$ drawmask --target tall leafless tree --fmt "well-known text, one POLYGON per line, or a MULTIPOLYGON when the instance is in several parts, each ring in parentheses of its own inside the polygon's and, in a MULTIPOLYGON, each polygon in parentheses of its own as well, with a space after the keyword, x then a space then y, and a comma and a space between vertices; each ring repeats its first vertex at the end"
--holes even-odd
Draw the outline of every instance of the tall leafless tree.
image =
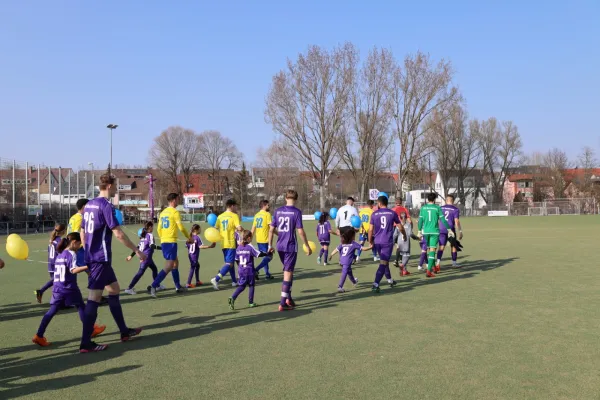
POLYGON ((576 177, 575 182, 579 191, 586 195, 594 195, 592 175, 594 175, 593 170, 597 165, 598 161, 597 162, 596 154, 593 148, 589 146, 584 146, 581 151, 578 157, 578 168, 583 170, 581 175, 576 177))
POLYGON ((359 73, 350 96, 350 108, 351 122, 345 139, 337 141, 340 156, 343 163, 351 172, 356 183, 360 200, 363 201, 369 184, 373 184, 378 173, 389 170, 394 149, 392 145, 393 137, 389 128, 391 113, 391 96, 392 82, 395 62, 392 54, 389 50, 373 48, 370 52, 359 73))
POLYGON ((257 162, 254 167, 261 172, 261 176, 264 180, 264 192, 267 198, 273 202, 277 202, 278 197, 281 196, 288 186, 294 186, 297 182, 299 171, 298 166, 299 164, 296 159, 297 155, 292 146, 286 143, 285 139, 280 138, 272 142, 270 146, 266 149, 259 148, 257 151, 257 162))
POLYGON ((287 68, 274 76, 266 101, 265 118, 272 125, 274 130, 291 144, 303 166, 314 174, 320 189, 320 207, 325 208, 326 191, 329 177, 339 162, 336 140, 344 136, 347 128, 349 98, 354 80, 357 60, 357 52, 353 44, 347 43, 341 47, 328 51, 318 46, 311 46, 305 54, 300 54, 295 62, 288 60, 287 68))
POLYGON ((213 207, 217 207, 218 203, 217 194, 222 194, 226 191, 228 179, 221 171, 240 167, 242 163, 243 157, 232 140, 224 136, 219 131, 211 130, 201 132, 199 140, 199 151, 202 155, 202 167, 210 171, 210 175, 213 185, 213 207))
POLYGON ((190 182, 190 178, 193 173, 200 168, 202 162, 200 149, 199 136, 192 130, 183 128, 179 126, 172 126, 163 131, 159 136, 154 139, 154 143, 149 152, 149 163, 161 172, 164 177, 170 182, 170 188, 180 193, 188 189, 190 182), (183 175, 184 187, 180 184, 179 175, 183 175))
POLYGON ((565 171, 570 165, 568 157, 565 151, 557 148, 553 148, 546 153, 543 162, 543 171, 544 179, 551 187, 555 199, 564 198, 565 194, 564 192, 566 188, 565 175, 565 171))
POLYGON ((419 157, 425 157, 428 153, 424 136, 426 132, 422 124, 425 119, 435 110, 445 107, 461 99, 457 89, 451 85, 454 72, 450 62, 441 60, 436 66, 428 54, 417 52, 416 54, 406 56, 403 66, 398 66, 394 72, 392 89, 393 113, 392 127, 399 141, 398 177, 396 195, 401 197, 402 187, 410 173, 418 164, 419 157))
POLYGON ((480 193, 485 202, 489 204, 503 201, 504 185, 510 171, 516 164, 519 159, 521 152, 522 144, 519 132, 517 126, 510 121, 499 123, 497 119, 492 117, 484 121, 473 120, 470 124, 471 134, 474 134, 481 150, 482 162, 489 185, 489 190, 485 190, 480 193))

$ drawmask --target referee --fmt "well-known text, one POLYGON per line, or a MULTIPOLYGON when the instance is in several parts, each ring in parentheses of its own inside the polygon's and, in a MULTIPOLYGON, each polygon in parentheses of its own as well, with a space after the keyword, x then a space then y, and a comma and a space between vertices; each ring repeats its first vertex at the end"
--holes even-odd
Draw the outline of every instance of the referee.
POLYGON ((357 209, 354 206, 354 197, 348 197, 345 205, 338 210, 336 218, 336 225, 338 229, 338 234, 342 235, 349 230, 355 230, 351 223, 351 218, 354 216, 359 216, 357 209))

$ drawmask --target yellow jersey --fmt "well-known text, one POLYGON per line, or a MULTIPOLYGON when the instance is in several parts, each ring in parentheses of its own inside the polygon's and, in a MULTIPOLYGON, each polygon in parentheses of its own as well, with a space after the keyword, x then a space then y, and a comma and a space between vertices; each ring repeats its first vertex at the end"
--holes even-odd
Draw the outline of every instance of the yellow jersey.
POLYGON ((373 214, 373 210, 370 208, 366 207, 359 210, 359 216, 361 220, 362 226, 362 231, 367 234, 370 228, 371 215, 373 214))
POLYGON ((82 215, 79 213, 75 213, 69 220, 67 233, 76 232, 80 233, 82 221, 82 215))
POLYGON ((253 223, 253 228, 255 228, 256 238, 256 243, 268 243, 268 236, 270 228, 270 225, 272 221, 272 217, 270 213, 266 211, 262 210, 255 215, 253 223))
POLYGON ((168 207, 160 213, 158 221, 158 227, 157 232, 160 239, 161 243, 177 243, 178 231, 180 231, 188 240, 189 235, 182 223, 179 211, 172 207, 168 207))
POLYGON ((235 232, 237 227, 241 225, 238 215, 230 211, 226 211, 219 215, 217 219, 216 226, 220 233, 222 238, 222 249, 233 249, 237 248, 237 243, 235 239, 235 232))

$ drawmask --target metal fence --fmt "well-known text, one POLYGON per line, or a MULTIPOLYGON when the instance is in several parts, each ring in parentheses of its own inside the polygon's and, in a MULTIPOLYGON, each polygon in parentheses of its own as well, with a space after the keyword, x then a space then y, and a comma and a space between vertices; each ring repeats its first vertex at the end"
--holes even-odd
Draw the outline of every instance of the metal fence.
POLYGON ((548 215, 580 215, 599 214, 599 204, 595 198, 573 198, 571 199, 561 199, 549 200, 542 202, 519 202, 496 204, 490 204, 480 208, 469 208, 459 205, 461 212, 461 216, 488 216, 488 211, 507 211, 509 216, 548 215), (532 209, 536 209, 535 213, 530 212, 532 209))
POLYGON ((91 198, 96 194, 97 180, 100 175, 99 171, 88 170, 77 171, 71 168, 64 168, 60 166, 48 166, 40 163, 16 161, 0 157, 0 235, 12 233, 29 233, 44 232, 52 229, 56 222, 67 222, 71 215, 76 212, 76 203, 79 198, 91 198))

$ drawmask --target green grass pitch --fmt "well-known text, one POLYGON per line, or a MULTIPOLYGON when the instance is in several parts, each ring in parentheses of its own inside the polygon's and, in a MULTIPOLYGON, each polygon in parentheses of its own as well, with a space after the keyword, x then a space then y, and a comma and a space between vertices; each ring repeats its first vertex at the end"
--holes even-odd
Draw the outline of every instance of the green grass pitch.
MULTIPOLYGON (((49 291, 38 306, 32 292, 48 279, 45 263, 14 261, 6 255, 3 236, 0 255, 8 264, 0 273, 0 398, 47 398, 232 399, 600 399, 600 271, 596 255, 599 218, 594 216, 562 216, 558 217, 464 218, 462 270, 446 270, 431 281, 416 271, 416 260, 411 260, 411 276, 400 278, 396 268, 391 269, 399 285, 392 289, 383 284, 381 294, 371 294, 370 287, 377 266, 370 260, 354 268, 361 285, 343 294, 336 294, 339 272, 338 265, 316 266, 316 257, 300 254, 293 289, 298 308, 290 312, 276 312, 281 286, 281 263, 273 260, 274 281, 260 281, 256 289, 257 308, 247 309, 247 291, 238 298, 236 311, 228 311, 227 299, 233 291, 227 278, 220 291, 214 291, 208 282, 223 262, 219 249, 201 251, 201 278, 206 285, 178 295, 172 290, 161 292, 155 301, 142 291, 152 281, 149 270, 137 286, 138 296, 121 295, 127 325, 145 327, 141 336, 128 343, 120 343, 117 328, 106 305, 100 308, 98 322, 108 325, 106 332, 96 341, 111 345, 105 353, 81 355, 77 353, 82 326, 75 311, 62 311, 51 323, 45 335, 54 345, 43 350, 30 343, 43 314, 48 310, 49 291)), ((113 263, 123 290, 137 270, 137 261, 125 262, 128 250, 116 242, 113 263)), ((46 260, 46 236, 27 236, 31 260, 46 260)), ((180 244, 181 280, 187 279, 189 267, 184 249, 180 244)), ((306 224, 310 240, 316 241, 313 222, 306 224)), ((78 278, 85 297, 86 275, 78 278)), ((132 239, 138 227, 126 227, 132 239)), ((163 264, 161 253, 154 255, 159 266, 163 264)), ((170 288, 174 287, 170 275, 164 282, 170 288)))

